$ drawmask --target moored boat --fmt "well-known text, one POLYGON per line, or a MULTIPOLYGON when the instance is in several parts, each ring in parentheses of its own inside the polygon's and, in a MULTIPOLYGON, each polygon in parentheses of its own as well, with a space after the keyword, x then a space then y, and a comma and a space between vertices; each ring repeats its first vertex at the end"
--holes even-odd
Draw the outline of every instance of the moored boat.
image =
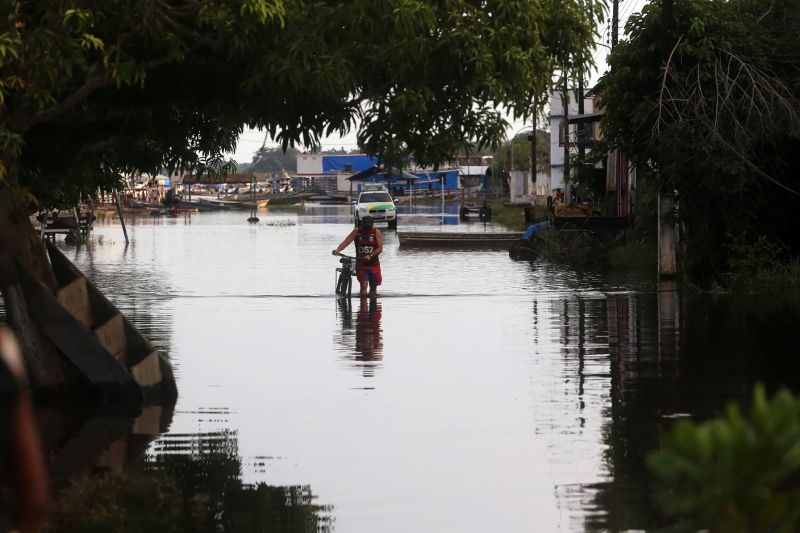
POLYGON ((398 232, 398 238, 401 246, 502 246, 507 246, 521 237, 522 233, 518 232, 439 232, 398 232))

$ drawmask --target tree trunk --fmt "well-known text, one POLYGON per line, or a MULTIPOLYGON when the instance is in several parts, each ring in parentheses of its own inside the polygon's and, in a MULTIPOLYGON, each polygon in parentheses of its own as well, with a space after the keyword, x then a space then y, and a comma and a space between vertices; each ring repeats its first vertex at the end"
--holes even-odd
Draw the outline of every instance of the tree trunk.
POLYGON ((15 332, 22 347, 32 388, 48 395, 65 393, 69 383, 75 383, 75 371, 64 358, 39 331, 31 317, 18 270, 22 269, 34 280, 42 283, 52 291, 57 285, 43 245, 30 222, 25 194, 16 185, 15 164, 6 160, 6 179, 0 182, 0 290, 9 322, 15 332))

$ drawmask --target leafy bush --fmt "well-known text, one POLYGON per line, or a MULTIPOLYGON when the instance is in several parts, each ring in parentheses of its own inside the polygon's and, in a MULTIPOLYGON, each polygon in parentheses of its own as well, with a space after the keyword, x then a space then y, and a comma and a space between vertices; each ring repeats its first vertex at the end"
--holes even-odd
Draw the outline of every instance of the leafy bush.
POLYGON ((645 270, 656 271, 657 253, 656 246, 649 242, 638 240, 611 249, 609 255, 609 263, 614 269, 629 270, 645 270))
POLYGON ((60 498, 53 510, 46 531, 65 533, 90 531, 115 533, 120 532, 132 533, 157 531, 166 533, 179 530, 179 515, 181 508, 179 493, 173 481, 158 473, 129 472, 119 473, 109 471, 98 475, 76 479, 60 498))
POLYGON ((729 242, 724 246, 728 253, 727 267, 730 274, 735 275, 754 275, 773 268, 779 263, 785 252, 785 247, 771 241, 767 237, 762 235, 752 243, 747 242, 744 236, 734 236, 728 233, 729 242))
POLYGON ((713 531, 796 531, 800 521, 800 485, 797 480, 800 469, 800 402, 788 390, 782 390, 768 401, 763 386, 756 386, 749 416, 743 417, 736 405, 729 405, 724 417, 701 424, 685 421, 678 422, 662 449, 651 454, 647 461, 661 483, 656 496, 666 514, 680 519, 679 529, 691 530, 706 529, 713 531))

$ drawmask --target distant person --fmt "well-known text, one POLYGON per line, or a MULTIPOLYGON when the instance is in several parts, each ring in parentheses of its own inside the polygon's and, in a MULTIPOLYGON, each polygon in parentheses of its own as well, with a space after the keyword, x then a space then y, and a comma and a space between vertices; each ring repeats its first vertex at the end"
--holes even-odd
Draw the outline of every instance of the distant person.
POLYGON ((32 403, 28 393, 25 369, 20 349, 12 330, 0 324, 0 452, 3 466, 1 472, 5 497, 0 504, 0 528, 4 531, 15 530, 24 533, 38 531, 45 517, 48 503, 45 468, 33 413, 32 403))
POLYGON ((377 295, 377 286, 381 285, 382 279, 379 256, 383 249, 383 237, 379 230, 375 229, 373 218, 365 215, 361 220, 359 227, 353 229, 345 239, 332 253, 337 255, 354 241, 356 246, 356 256, 359 260, 357 267, 357 278, 360 284, 360 294, 364 296, 368 295, 367 288, 369 284, 369 294, 373 296, 377 295))

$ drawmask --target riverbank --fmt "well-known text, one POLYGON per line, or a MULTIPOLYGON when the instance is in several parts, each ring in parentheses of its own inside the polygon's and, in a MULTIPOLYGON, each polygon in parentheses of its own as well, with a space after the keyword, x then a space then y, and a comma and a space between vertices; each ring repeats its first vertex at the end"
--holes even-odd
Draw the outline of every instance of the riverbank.
MULTIPOLYGON (((490 203, 492 210, 492 221, 502 225, 513 231, 524 231, 531 223, 525 221, 525 213, 523 207, 516 207, 504 206, 502 202, 494 203, 490 203)), ((547 216, 547 209, 543 206, 534 206, 534 219, 537 221, 544 220, 547 216)))

